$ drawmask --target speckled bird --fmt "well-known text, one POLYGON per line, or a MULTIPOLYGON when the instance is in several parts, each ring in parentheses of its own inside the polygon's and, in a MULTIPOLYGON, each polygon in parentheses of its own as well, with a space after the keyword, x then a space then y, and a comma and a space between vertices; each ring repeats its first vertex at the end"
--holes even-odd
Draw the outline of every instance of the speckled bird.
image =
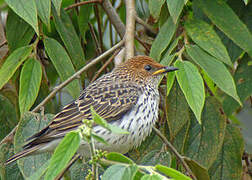
MULTIPOLYGON (((159 102, 160 99, 158 89, 159 82, 163 74, 169 72, 177 70, 177 68, 164 66, 156 62, 148 56, 136 56, 121 64, 114 68, 113 71, 102 76, 87 87, 81 94, 77 100, 64 107, 62 111, 55 115, 52 122, 46 127, 28 139, 26 144, 23 147, 23 151, 16 154, 6 161, 7 164, 25 156, 47 151, 53 151, 64 136, 69 132, 76 129, 83 124, 82 119, 92 119, 90 108, 92 106, 97 113, 109 123, 117 126, 129 132, 129 134, 114 134, 98 125, 93 127, 93 131, 107 141, 108 145, 99 142, 95 142, 95 148, 105 150, 111 152, 116 152, 125 153, 134 147, 139 146, 144 139, 150 134, 158 118, 159 102)), ((87 143, 83 141, 78 151, 81 154, 85 157, 90 156, 89 148, 87 143)))

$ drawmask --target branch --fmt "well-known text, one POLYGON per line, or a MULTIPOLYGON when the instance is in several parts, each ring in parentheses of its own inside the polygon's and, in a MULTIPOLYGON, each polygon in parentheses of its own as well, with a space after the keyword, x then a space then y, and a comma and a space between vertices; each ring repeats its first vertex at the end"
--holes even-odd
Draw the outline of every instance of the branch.
POLYGON ((181 156, 177 150, 175 148, 157 128, 153 127, 153 129, 155 132, 161 139, 166 145, 174 154, 177 158, 182 164, 185 169, 189 174, 191 177, 191 178, 196 180, 196 177, 195 176, 185 161, 184 162, 183 156, 181 156))
POLYGON ((136 15, 135 14, 135 19, 138 24, 142 24, 141 25, 152 33, 155 34, 157 34, 157 30, 150 25, 148 24, 143 20, 136 15))
POLYGON ((88 1, 84 1, 77 3, 71 5, 63 9, 66 11, 70 9, 74 9, 73 8, 87 4, 94 3, 101 3, 102 0, 92 0, 88 1))
POLYGON ((103 0, 102 5, 102 6, 108 17, 111 23, 112 23, 120 37, 122 38, 120 39, 123 39, 125 32, 125 26, 122 22, 119 16, 113 7, 110 1, 111 0, 103 0))
MULTIPOLYGON (((99 56, 93 60, 70 77, 65 81, 60 84, 59 86, 55 87, 53 91, 38 105, 32 110, 32 112, 36 112, 43 106, 52 98, 56 95, 57 92, 63 88, 68 84, 75 79, 80 76, 80 74, 87 70, 88 69, 92 66, 99 62, 104 58, 110 54, 115 50, 120 47, 124 44, 124 41, 122 40, 114 46, 99 56)), ((14 134, 17 128, 17 126, 0 142, 0 146, 1 145, 10 139, 14 134)))
POLYGON ((125 0, 126 8, 126 30, 124 38, 126 39, 125 44, 125 52, 126 52, 125 56, 125 60, 127 60, 133 57, 134 55, 134 43, 135 25, 135 0, 125 0))

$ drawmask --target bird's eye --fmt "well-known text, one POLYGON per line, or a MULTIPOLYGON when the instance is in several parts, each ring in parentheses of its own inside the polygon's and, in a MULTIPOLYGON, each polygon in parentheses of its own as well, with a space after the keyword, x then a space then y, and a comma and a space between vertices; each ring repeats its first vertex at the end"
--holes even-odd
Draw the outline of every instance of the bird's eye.
POLYGON ((148 71, 149 71, 153 68, 149 65, 145 65, 144 69, 148 71))

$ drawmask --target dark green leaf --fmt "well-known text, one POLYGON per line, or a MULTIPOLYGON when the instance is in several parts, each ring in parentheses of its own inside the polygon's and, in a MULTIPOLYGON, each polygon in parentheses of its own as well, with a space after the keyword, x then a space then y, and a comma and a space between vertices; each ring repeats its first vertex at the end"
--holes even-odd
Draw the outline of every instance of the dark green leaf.
POLYGON ((181 88, 183 92, 190 107, 194 113, 199 123, 201 123, 201 113, 204 105, 205 97, 204 85, 203 80, 200 74, 197 69, 193 64, 188 61, 183 61, 177 60, 174 65, 180 69, 174 73, 176 73, 176 77, 181 88))
POLYGON ((242 174, 243 170, 242 165, 242 155, 244 151, 244 144, 242 136, 240 132, 239 128, 233 126, 229 124, 226 129, 225 133, 225 137, 224 139, 222 148, 218 155, 218 158, 210 168, 209 173, 212 179, 220 179, 237 180, 242 178, 242 174))
POLYGON ((84 180, 86 176, 87 176, 89 172, 88 170, 90 169, 90 164, 89 166, 88 162, 83 162, 83 160, 79 160, 73 164, 70 168, 70 174, 71 180, 79 180, 83 179, 84 180))
MULTIPOLYGON (((43 128, 52 120, 54 115, 52 115, 48 114, 43 117, 39 114, 27 112, 22 117, 22 118, 19 123, 14 139, 14 143, 15 151, 16 153, 22 150, 22 146, 24 145, 26 139, 31 136, 33 135, 43 128)), ((18 165, 20 170, 25 178, 27 178, 37 171, 49 158, 51 156, 47 153, 43 153, 43 154, 34 155, 19 159, 18 161, 18 165)))
POLYGON ((110 160, 123 163, 132 164, 134 163, 131 159, 119 153, 115 152, 109 152, 111 153, 107 154, 106 158, 109 160, 110 160))
POLYGON ((155 166, 157 164, 161 164, 166 166, 170 166, 171 162, 171 158, 172 158, 170 153, 168 152, 162 152, 159 150, 154 150, 152 151, 151 151, 144 156, 142 158, 140 163, 141 165, 150 166, 155 166))
POLYGON ((165 23, 161 28, 157 36, 152 45, 150 52, 150 56, 157 61, 159 61, 161 57, 162 52, 164 52, 164 51, 168 46, 169 45, 174 34, 177 26, 173 23, 172 18, 168 18, 168 19, 165 23))
POLYGON ((167 91, 166 96, 168 96, 173 85, 175 78, 175 72, 169 72, 166 77, 167 79, 167 91))
MULTIPOLYGON (((252 95, 252 75, 251 77, 252 71, 252 65, 249 64, 249 62, 252 62, 252 58, 250 58, 246 53, 243 58, 241 60, 234 75, 234 78, 237 85, 237 90, 238 94, 241 99, 242 102, 244 102, 248 97, 252 95)), ((240 107, 240 105, 234 100, 230 97, 228 96, 224 99, 223 103, 223 107, 225 112, 228 116, 232 114, 236 109, 240 107)))
POLYGON ((117 164, 109 167, 104 173, 101 179, 104 180, 128 180, 133 179, 137 171, 138 167, 136 165, 132 165, 126 166, 117 164))
POLYGON ((179 16, 181 13, 185 4, 187 3, 187 0, 166 0, 169 11, 173 19, 174 23, 176 23, 179 17, 179 16))
POLYGON ((221 30, 231 39, 239 46, 247 52, 248 52, 251 57, 252 55, 252 35, 251 33, 246 26, 226 3, 225 1, 213 0, 195 0, 196 4, 200 7, 212 22, 221 30))
POLYGON ((5 1, 12 10, 22 18, 29 24, 31 25, 37 34, 38 36, 39 34, 38 27, 37 12, 36 5, 34 1, 26 0, 5 0, 5 1))
POLYGON ((9 10, 6 24, 6 40, 7 38, 9 48, 11 52, 18 48, 28 45, 30 42, 35 33, 31 26, 28 24, 11 10, 9 10), (18 32, 17 30, 18 28, 18 32))
POLYGON ((38 12, 39 17, 40 17, 43 22, 44 23, 48 26, 50 25, 50 21, 51 9, 51 0, 35 0, 38 12))
POLYGON ((92 11, 93 6, 91 4, 87 4, 87 5, 82 6, 81 5, 79 14, 78 19, 78 23, 80 32, 82 37, 85 42, 86 42, 85 34, 89 27, 88 24, 90 15, 92 11))
MULTIPOLYGON (((75 71, 71 61, 68 55, 65 50, 56 40, 49 38, 45 38, 44 42, 45 48, 46 51, 51 60, 59 75, 62 81, 64 81, 68 78, 75 73, 75 71)), ((72 96, 73 98, 77 98, 79 96, 80 92, 80 86, 78 82, 78 80, 74 80, 65 87, 67 87, 69 92, 72 96)))
POLYGON ((21 72, 20 79, 19 98, 19 106, 21 114, 29 110, 35 101, 38 94, 42 77, 42 68, 39 62, 35 59, 31 58, 25 62, 21 72))
POLYGON ((59 144, 55 150, 50 161, 45 177, 46 180, 54 180, 61 171, 66 167, 68 163, 74 155, 78 149, 80 144, 81 139, 79 133, 80 132, 73 132, 75 131, 68 133, 59 144))
POLYGON ((76 69, 78 70, 83 66, 85 62, 85 58, 83 50, 79 39, 77 35, 71 20, 68 15, 64 10, 61 10, 61 14, 59 17, 57 14, 55 8, 52 8, 53 17, 54 17, 55 26, 63 42, 66 47, 68 53, 76 69))
POLYGON ((174 169, 161 165, 156 165, 155 168, 157 170, 171 178, 185 180, 191 180, 191 178, 189 178, 189 177, 174 169))
POLYGON ((211 56, 205 52, 197 46, 187 45, 186 48, 187 52, 191 57, 200 67, 204 69, 204 70, 211 79, 216 83, 218 87, 226 93, 231 96, 238 102, 241 104, 239 96, 237 94, 236 87, 233 79, 232 76, 223 63, 222 63, 215 58, 211 56))
POLYGON ((28 178, 26 179, 29 180, 37 180, 41 179, 41 178, 45 173, 47 169, 50 162, 50 159, 46 161, 42 166, 38 168, 39 169, 35 171, 37 172, 35 172, 28 178))
POLYGON ((226 122, 223 115, 221 114, 219 109, 222 107, 220 105, 214 97, 207 97, 204 108, 202 114, 202 124, 200 125, 197 123, 194 117, 192 117, 191 124, 188 134, 187 142, 185 148, 185 156, 189 157, 194 160, 207 169, 209 169, 216 159, 218 154, 220 151, 223 142, 225 129, 226 125, 226 122))
POLYGON ((30 46, 27 46, 16 49, 13 53, 11 53, 5 61, 0 70, 0 89, 5 85, 15 72, 18 68, 25 60, 30 54, 32 50, 32 47, 30 46))
POLYGON ((24 179, 21 172, 20 171, 18 167, 17 162, 13 162, 13 163, 7 165, 7 166, 2 162, 4 162, 14 154, 13 150, 14 150, 12 142, 7 142, 0 145, 0 179, 3 180, 22 180, 24 179))
POLYGON ((0 130, 0 141, 13 129, 18 122, 17 111, 16 113, 15 108, 13 104, 5 97, 0 94, 0 118, 0 125, 1 123, 0 130))
POLYGON ((219 60, 227 64, 232 67, 233 66, 227 51, 225 47, 222 43, 221 40, 211 26, 205 22, 200 20, 194 19, 191 20, 186 22, 186 30, 189 35, 195 43, 210 54, 215 57, 219 60))
POLYGON ((193 160, 188 158, 184 158, 184 159, 192 171, 198 180, 199 179, 210 180, 210 179, 207 169, 200 165, 200 164, 193 160))
POLYGON ((55 8, 58 15, 59 16, 60 16, 61 8, 61 6, 62 0, 52 0, 52 2, 55 8))
POLYGON ((165 2, 165 0, 149 0, 149 7, 150 13, 153 17, 154 19, 158 19, 161 11, 162 6, 165 2))

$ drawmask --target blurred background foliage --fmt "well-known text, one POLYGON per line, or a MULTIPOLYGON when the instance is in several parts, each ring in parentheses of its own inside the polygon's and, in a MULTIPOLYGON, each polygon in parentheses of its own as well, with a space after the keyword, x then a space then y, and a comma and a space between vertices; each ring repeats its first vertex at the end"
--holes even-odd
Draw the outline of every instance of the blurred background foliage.
MULTIPOLYGON (((251 162, 252 146, 252 15, 252 4, 250 0, 135 0, 136 13, 135 50, 137 55, 147 55, 164 65, 173 65, 181 69, 166 76, 161 83, 160 88, 161 99, 159 121, 156 125, 182 156, 198 179, 250 179, 252 172, 251 162)), ((80 91, 96 78, 113 69, 115 52, 111 57, 104 58, 72 81, 43 104, 43 107, 38 106, 53 90, 96 57, 108 50, 121 40, 126 20, 126 8, 123 0, 96 0, 90 1, 67 0, 0 0, 1 21, 0 26, 0 138, 0 179, 26 179, 39 169, 48 158, 48 154, 29 157, 7 166, 2 163, 20 148, 25 138, 43 128, 62 107, 78 97, 80 91), (113 12, 108 4, 112 5, 113 12), (120 20, 114 23, 114 19, 120 20), (40 114, 36 113, 40 109, 40 114)), ((183 167, 158 136, 154 132, 137 148, 127 154, 136 164, 151 165, 162 164, 184 172, 183 167)), ((77 162, 66 175, 65 179, 83 179, 87 171, 88 164, 77 162)))

